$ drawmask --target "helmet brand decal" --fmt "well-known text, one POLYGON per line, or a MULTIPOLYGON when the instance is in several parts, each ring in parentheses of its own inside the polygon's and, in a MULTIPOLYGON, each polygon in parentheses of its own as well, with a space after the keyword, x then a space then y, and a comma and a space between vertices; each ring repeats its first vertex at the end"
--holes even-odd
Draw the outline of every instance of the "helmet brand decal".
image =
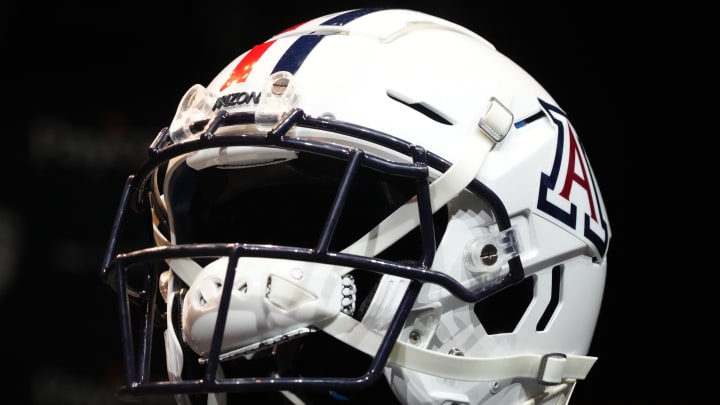
MULTIPOLYGON (((301 35, 284 53, 278 61, 271 73, 281 71, 285 71, 295 74, 306 58, 315 47, 325 36, 322 35, 301 35)), ((245 82, 250 74, 255 64, 275 41, 273 40, 255 46, 245 55, 233 70, 229 78, 220 88, 221 91, 233 84, 245 82)), ((347 24, 360 17, 379 10, 372 8, 358 9, 337 15, 320 24, 324 26, 341 26, 347 24)), ((290 28, 282 32, 291 31, 303 25, 304 23, 290 28)))
POLYGON ((217 98, 214 105, 213 104, 212 110, 215 111, 221 108, 225 108, 242 105, 252 104, 258 104, 260 100, 260 92, 241 92, 228 94, 217 98))
POLYGON ((601 256, 605 255, 608 242, 608 224, 598 192, 596 182, 584 150, 564 112, 557 107, 542 100, 538 100, 548 116, 557 127, 557 146, 552 169, 549 174, 541 173, 540 186, 538 200, 538 208, 570 227, 593 244, 601 256))

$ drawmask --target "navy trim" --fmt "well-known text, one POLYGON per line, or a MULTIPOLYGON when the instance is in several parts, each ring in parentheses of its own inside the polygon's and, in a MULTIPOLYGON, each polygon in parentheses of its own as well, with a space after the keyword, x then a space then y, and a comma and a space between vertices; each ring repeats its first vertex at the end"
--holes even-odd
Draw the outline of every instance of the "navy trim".
MULTIPOLYGON (((275 66, 272 72, 285 71, 295 74, 309 54, 318 44, 324 37, 323 35, 302 35, 291 45, 275 66)), ((363 8, 361 9, 353 10, 336 16, 320 24, 324 26, 343 26, 362 16, 381 10, 380 8, 363 8)))

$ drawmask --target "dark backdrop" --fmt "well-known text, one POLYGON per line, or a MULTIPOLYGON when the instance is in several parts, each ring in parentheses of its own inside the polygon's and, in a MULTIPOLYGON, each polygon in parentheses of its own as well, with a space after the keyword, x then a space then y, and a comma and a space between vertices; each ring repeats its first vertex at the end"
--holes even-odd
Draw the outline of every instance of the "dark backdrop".
POLYGON ((4 378, 0 379, 2 391, 11 393, 1 403, 34 404, 119 404, 111 393, 120 380, 120 348, 113 293, 99 282, 100 265, 124 180, 145 155, 146 148, 161 127, 168 124, 183 93, 194 83, 206 84, 235 56, 283 29, 324 13, 362 6, 409 7, 435 14, 470 28, 486 38, 543 84, 569 115, 584 144, 603 192, 613 232, 605 300, 590 353, 600 357, 587 380, 578 384, 574 404, 634 403, 642 399, 660 402, 684 395, 683 390, 666 384, 666 370, 654 365, 655 351, 640 336, 651 327, 655 314, 636 291, 640 277, 628 261, 631 229, 626 226, 625 207, 629 202, 625 193, 626 135, 618 82, 624 66, 621 57, 622 8, 608 3, 563 5, 544 2, 517 3, 492 1, 382 2, 268 2, 212 1, 194 3, 110 2, 37 4, 33 2, 9 1, 0 6, 0 40, 3 74, 2 192, 0 202, 0 350, 4 378))

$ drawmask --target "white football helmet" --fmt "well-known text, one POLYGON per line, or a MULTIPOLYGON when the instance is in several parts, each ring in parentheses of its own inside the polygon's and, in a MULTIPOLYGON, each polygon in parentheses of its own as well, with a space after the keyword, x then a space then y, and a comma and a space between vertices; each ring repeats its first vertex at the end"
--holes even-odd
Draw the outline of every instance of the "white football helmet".
POLYGON ((150 147, 148 161, 127 181, 103 265, 103 276, 118 292, 128 395, 170 394, 181 404, 244 402, 258 395, 275 395, 283 403, 349 403, 372 400, 388 393, 393 401, 406 404, 567 403, 577 381, 586 378, 596 359, 587 355, 601 305, 611 233, 602 197, 586 153, 566 114, 539 83, 480 36, 454 23, 420 12, 401 9, 352 9, 316 18, 282 32, 237 57, 206 86, 195 85, 186 92, 169 127, 162 129, 150 147), (148 245, 139 243, 131 220, 153 232, 148 245))

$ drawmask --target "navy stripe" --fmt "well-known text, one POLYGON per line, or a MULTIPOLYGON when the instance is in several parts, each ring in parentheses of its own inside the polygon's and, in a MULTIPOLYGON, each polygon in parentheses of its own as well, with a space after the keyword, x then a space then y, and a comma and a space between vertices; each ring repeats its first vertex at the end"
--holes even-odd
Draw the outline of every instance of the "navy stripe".
MULTIPOLYGON (((288 49, 275 66, 272 73, 280 71, 286 71, 295 74, 309 54, 325 36, 323 35, 301 35, 288 49)), ((363 8, 344 13, 336 16, 324 22, 320 25, 342 26, 360 17, 373 12, 381 10, 380 8, 363 8)))
POLYGON ((341 26, 346 24, 360 17, 380 10, 380 8, 364 8, 347 12, 339 15, 319 25, 328 25, 341 26))

